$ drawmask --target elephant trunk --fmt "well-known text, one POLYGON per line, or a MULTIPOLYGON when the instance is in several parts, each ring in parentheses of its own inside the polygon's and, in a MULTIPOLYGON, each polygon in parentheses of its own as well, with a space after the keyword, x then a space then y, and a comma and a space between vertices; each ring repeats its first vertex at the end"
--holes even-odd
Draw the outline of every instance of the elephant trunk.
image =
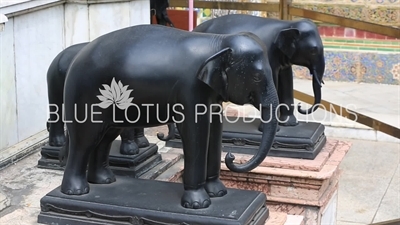
POLYGON ((166 126, 168 126, 169 132, 167 136, 165 137, 164 138, 164 133, 157 133, 157 137, 162 141, 168 141, 175 138, 176 133, 175 132, 175 128, 174 123, 170 123, 166 126))
POLYGON ((261 141, 259 149, 256 155, 255 155, 247 162, 243 164, 238 165, 233 163, 235 158, 233 154, 229 152, 225 157, 225 163, 229 170, 240 173, 247 172, 252 170, 261 164, 266 157, 273 144, 276 133, 278 122, 276 115, 276 112, 279 102, 275 87, 273 85, 269 85, 268 90, 266 96, 262 98, 261 109, 261 117, 263 125, 262 132, 263 132, 261 141))
POLYGON ((312 72, 313 78, 312 84, 313 86, 314 99, 314 103, 312 107, 306 110, 301 109, 300 103, 298 106, 298 112, 305 115, 313 113, 314 111, 318 109, 319 105, 321 102, 321 89, 323 82, 324 84, 323 80, 322 80, 325 68, 325 64, 323 60, 322 59, 322 63, 314 67, 310 68, 310 72, 312 72))

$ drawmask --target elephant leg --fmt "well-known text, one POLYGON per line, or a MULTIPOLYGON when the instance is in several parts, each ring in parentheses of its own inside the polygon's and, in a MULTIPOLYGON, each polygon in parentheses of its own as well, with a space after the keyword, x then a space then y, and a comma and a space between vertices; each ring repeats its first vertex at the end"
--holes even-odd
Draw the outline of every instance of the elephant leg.
POLYGON ((90 154, 88 172, 87 178, 88 182, 98 184, 106 184, 111 183, 117 181, 113 173, 109 167, 109 162, 108 158, 112 143, 121 132, 121 129, 117 128, 110 128, 94 151, 90 154))
POLYGON ((139 148, 134 139, 135 137, 135 129, 132 127, 128 127, 130 128, 124 128, 121 134, 120 133, 121 138, 120 153, 124 155, 134 155, 139 153, 139 148))
POLYGON ((293 85, 293 74, 291 66, 286 68, 282 69, 279 74, 278 87, 278 94, 280 105, 281 103, 280 110, 279 125, 286 126, 295 126, 299 123, 294 115, 294 108, 293 85))
POLYGON ((64 128, 63 115, 62 111, 63 95, 63 89, 59 90, 52 90, 56 88, 54 87, 49 86, 49 107, 50 117, 48 121, 47 122, 47 128, 49 132, 49 145, 59 147, 64 145, 66 140, 64 128))
POLYGON ((103 130, 103 124, 92 124, 90 127, 86 124, 72 124, 68 126, 69 140, 69 151, 67 163, 65 168, 62 182, 61 187, 61 192, 65 194, 72 195, 80 195, 85 194, 89 192, 89 185, 86 176, 86 172, 89 156, 92 150, 96 148, 98 143, 100 142, 99 137, 102 137, 101 133, 103 130))
MULTIPOLYGON (((66 137, 65 139, 64 124, 61 120, 60 122, 53 123, 49 123, 49 145, 51 146, 60 147, 64 145, 65 143, 66 137)), ((50 120, 52 120, 51 117, 50 120)))
POLYGON ((197 117, 197 123, 195 122, 195 118, 194 106, 188 106, 193 108, 193 110, 188 109, 186 113, 186 106, 185 109, 185 121, 177 126, 182 137, 182 141, 184 154, 184 167, 183 182, 185 191, 181 199, 181 205, 186 208, 206 208, 210 206, 211 200, 204 187, 206 180, 206 173, 207 153, 209 133, 209 115, 202 115, 197 117))
POLYGON ((148 147, 150 145, 148 139, 145 137, 144 132, 144 128, 134 128, 134 140, 138 147, 141 148, 148 147))
POLYGON ((207 159, 207 176, 206 180, 205 189, 210 197, 221 197, 227 194, 227 190, 223 183, 221 182, 220 178, 221 154, 222 132, 223 127, 221 121, 222 115, 221 113, 221 117, 218 115, 212 115, 212 121, 210 127, 210 132, 208 152, 207 159))

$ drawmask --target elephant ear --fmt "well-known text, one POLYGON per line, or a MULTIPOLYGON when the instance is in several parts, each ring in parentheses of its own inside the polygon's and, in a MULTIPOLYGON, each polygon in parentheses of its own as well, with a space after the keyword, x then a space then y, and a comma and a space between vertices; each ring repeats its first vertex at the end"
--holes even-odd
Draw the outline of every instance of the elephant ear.
POLYGON ((224 100, 227 100, 227 78, 224 70, 221 66, 222 61, 221 59, 225 54, 229 54, 232 50, 229 48, 225 48, 211 56, 207 59, 205 61, 200 67, 197 73, 197 78, 204 82, 220 95, 221 95, 224 100))
POLYGON ((289 28, 280 31, 275 40, 274 43, 289 59, 292 58, 293 54, 295 53, 296 47, 296 42, 298 39, 300 35, 300 31, 298 29, 294 28, 289 28))

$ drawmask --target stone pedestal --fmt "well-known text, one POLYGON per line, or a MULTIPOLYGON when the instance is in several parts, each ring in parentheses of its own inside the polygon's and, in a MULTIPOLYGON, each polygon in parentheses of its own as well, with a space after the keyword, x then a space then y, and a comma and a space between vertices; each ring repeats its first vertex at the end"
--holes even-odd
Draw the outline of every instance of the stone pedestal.
POLYGON ((228 189, 228 194, 220 198, 213 198, 211 206, 206 209, 187 209, 182 207, 180 203, 184 190, 182 184, 142 179, 132 179, 125 177, 117 177, 117 182, 110 184, 90 184, 91 189, 89 193, 81 196, 76 196, 66 195, 60 192, 60 187, 56 188, 41 199, 41 211, 38 217, 38 222, 44 224, 74 225, 93 224, 111 224, 115 225, 130 224, 157 225, 167 224, 230 225, 264 225, 269 213, 268 209, 265 205, 266 201, 266 197, 264 193, 256 191, 232 189, 228 189))
MULTIPOLYGON (((260 166, 248 173, 235 173, 228 170, 223 161, 226 154, 222 154, 221 175, 221 179, 227 188, 234 188, 259 191, 264 192, 267 196, 267 206, 270 210, 270 217, 266 224, 299 224, 315 225, 336 224, 337 194, 340 171, 338 166, 350 148, 351 144, 346 142, 331 139, 327 139, 326 144, 314 160, 277 157, 268 157, 262 162, 260 166), (268 221, 269 219, 276 221, 274 222, 268 221)), ((180 182, 183 168, 183 161, 176 163, 174 172, 175 176, 169 175, 169 181, 180 182)), ((244 163, 252 157, 251 155, 235 153, 235 163, 244 163)))
MULTIPOLYGON (((301 120, 297 126, 289 127, 281 126, 275 137, 274 142, 267 156, 283 157, 309 159, 313 160, 319 153, 327 141, 324 132, 325 126, 320 123, 310 122, 302 122, 301 120)), ((224 117, 223 120, 222 147, 222 151, 227 152, 249 154, 256 154, 260 145, 262 137, 262 133, 258 129, 261 122, 259 118, 231 117, 224 117)), ((182 144, 179 133, 177 133, 176 138, 166 142, 166 147, 182 148, 182 144)))
MULTIPOLYGON (((140 148, 138 154, 134 155, 122 155, 119 150, 121 144, 121 140, 115 140, 112 144, 109 157, 109 161, 110 167, 115 174, 133 177, 138 177, 155 166, 161 162, 162 158, 158 151, 158 145, 150 143, 149 147, 140 148)), ((42 148, 41 153, 42 157, 38 160, 38 168, 61 170, 65 169, 60 164, 58 157, 58 155, 62 147, 55 147, 47 145, 42 148)))
MULTIPOLYGON (((346 142, 328 139, 325 146, 314 160, 294 159, 290 158, 272 157, 267 157, 261 165, 249 173, 235 173, 228 170, 223 162, 222 164, 221 179, 227 187, 261 191, 265 193, 268 197, 267 204, 271 211, 283 212, 289 215, 303 215, 307 225, 321 224, 336 224, 336 219, 337 197, 338 184, 340 172, 339 165, 345 155, 350 148, 351 144, 346 142)), ((237 163, 245 162, 251 158, 251 156, 242 154, 235 154, 237 163)))

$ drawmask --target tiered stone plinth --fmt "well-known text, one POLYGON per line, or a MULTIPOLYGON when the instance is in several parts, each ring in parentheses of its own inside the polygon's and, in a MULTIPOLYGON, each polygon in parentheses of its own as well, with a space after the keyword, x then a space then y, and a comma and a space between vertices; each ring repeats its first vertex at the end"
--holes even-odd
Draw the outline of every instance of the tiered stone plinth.
MULTIPOLYGON (((304 216, 307 225, 320 224, 335 224, 336 220, 337 194, 340 171, 338 166, 350 148, 351 144, 346 142, 334 140, 328 140, 325 146, 314 160, 294 159, 290 158, 272 157, 267 157, 261 165, 249 173, 235 173, 228 170, 223 162, 222 164, 221 179, 227 187, 233 188, 262 191, 267 195, 267 205, 271 211, 283 212, 289 215, 297 215, 304 216)), ((250 159, 252 155, 235 154, 237 163, 243 163, 250 159)))
MULTIPOLYGON (((350 148, 352 143, 330 139, 328 138, 324 147, 314 160, 277 157, 268 157, 263 161, 259 167, 248 173, 235 173, 228 170, 223 161, 226 154, 222 154, 221 162, 221 179, 228 188, 232 188, 261 191, 267 195, 267 206, 270 211, 270 216, 266 222, 269 225, 282 225, 286 224, 295 225, 315 225, 336 224, 337 193, 340 173, 339 165, 350 148)), ((184 166, 183 158, 156 178, 159 180, 182 183, 182 174, 184 166)), ((252 155, 235 153, 235 163, 243 163, 250 159, 252 155)), ((181 149, 172 148, 167 152, 181 152, 181 149)))

